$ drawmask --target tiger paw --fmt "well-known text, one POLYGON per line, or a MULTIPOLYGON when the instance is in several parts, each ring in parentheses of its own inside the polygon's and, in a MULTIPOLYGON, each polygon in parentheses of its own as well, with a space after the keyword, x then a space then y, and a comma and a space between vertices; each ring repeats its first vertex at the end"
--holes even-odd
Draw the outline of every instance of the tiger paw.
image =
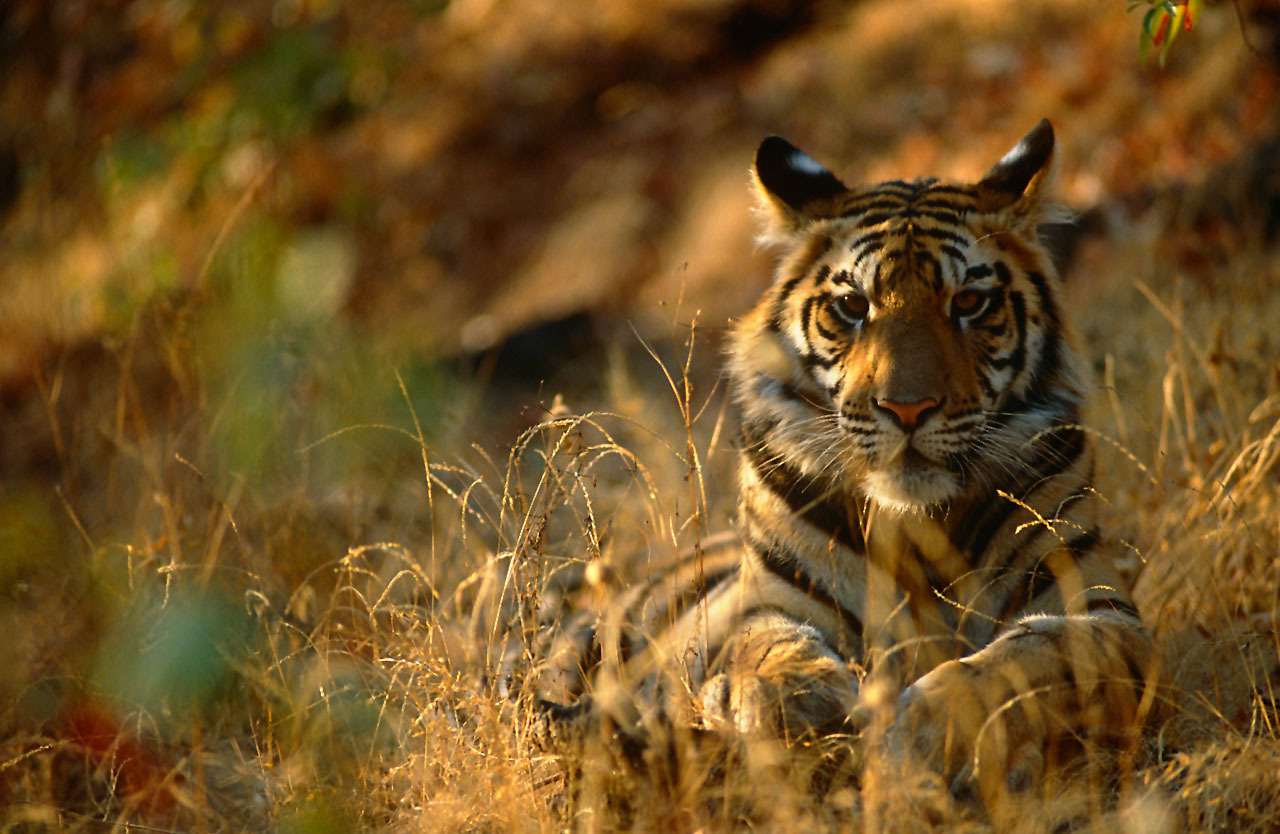
POLYGON ((1032 690, 1018 691, 1004 675, 986 675, 981 668, 963 661, 952 661, 939 666, 906 689, 898 700, 895 719, 885 735, 885 743, 890 753, 941 775, 948 782, 952 795, 962 799, 977 799, 988 805, 1001 796, 1019 793, 1041 782, 1044 770, 1043 751, 1048 743, 1051 726, 1045 702, 1032 690))
POLYGON ((778 723, 776 691, 757 675, 734 675, 722 673, 707 680, 701 688, 699 698, 703 719, 708 727, 716 729, 731 729, 744 734, 775 733, 778 723))
POLYGON ((745 734, 759 734, 789 739, 819 736, 857 730, 850 706, 856 697, 856 687, 852 680, 835 682, 811 681, 806 685, 790 689, 754 673, 724 673, 711 678, 700 688, 699 699, 704 722, 710 728, 731 730, 745 734))

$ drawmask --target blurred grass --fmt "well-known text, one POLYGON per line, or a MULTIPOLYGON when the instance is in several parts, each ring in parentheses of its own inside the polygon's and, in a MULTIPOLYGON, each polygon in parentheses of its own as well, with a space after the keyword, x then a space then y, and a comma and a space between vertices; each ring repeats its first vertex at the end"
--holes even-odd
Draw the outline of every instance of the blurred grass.
MULTIPOLYGON (((856 180, 924 173, 972 176, 1044 114, 1059 126, 1063 194, 1086 214, 1068 282, 1075 315, 1103 385, 1092 420, 1108 449, 1101 486, 1136 553, 1141 603, 1183 676, 1160 767, 1131 774, 1130 793, 1064 792, 1059 806, 996 818, 1001 830, 1044 830, 1083 807, 1096 831, 1173 819, 1189 830, 1231 830, 1278 808, 1276 781, 1256 776, 1276 755, 1271 713, 1247 692, 1278 655, 1266 628, 1244 649, 1245 619, 1274 617, 1278 590, 1276 273, 1268 157, 1240 166, 1277 136, 1273 20, 1260 5, 1241 4, 1259 55, 1244 49, 1229 7, 1213 6, 1160 73, 1140 70, 1123 4, 1025 2, 697 3, 343 2, 57 4, 19 0, 0 12, 0 165, 16 172, 0 197, 0 592, 0 819, 9 831, 89 831, 108 825, 184 830, 546 831, 609 826, 607 750, 577 798, 560 797, 556 764, 528 750, 510 713, 468 675, 483 648, 466 630, 467 598, 451 591, 499 552, 513 553, 528 617, 554 573, 598 559, 619 583, 732 523, 734 431, 717 382, 720 328, 765 286, 769 258, 752 250, 745 172, 759 136, 781 131, 856 180)), ((641 830, 733 830, 740 811, 781 832, 864 823, 847 750, 718 752, 678 738, 671 769, 631 775, 641 830), (760 784, 777 785, 772 809, 752 804, 760 784), (807 795, 815 779, 829 787, 822 804, 807 795)), ((909 824, 989 830, 916 775, 880 796, 909 824)))

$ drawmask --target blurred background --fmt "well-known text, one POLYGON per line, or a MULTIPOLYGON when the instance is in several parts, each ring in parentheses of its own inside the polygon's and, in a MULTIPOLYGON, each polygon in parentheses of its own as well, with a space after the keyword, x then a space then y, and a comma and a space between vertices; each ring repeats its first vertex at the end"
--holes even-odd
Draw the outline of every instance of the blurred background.
MULTIPOLYGON (((1212 296, 1221 266, 1243 249, 1269 254, 1280 217, 1280 7, 1261 0, 1210 3, 1161 60, 1138 49, 1146 5, 1113 0, 654 0, 581 3, 577 0, 6 0, 0 13, 0 588, 6 645, 0 648, 0 701, 9 742, 0 767, 0 801, 38 798, 31 820, 51 806, 110 817, 189 750, 223 749, 234 738, 281 738, 277 724, 235 729, 201 705, 248 697, 253 715, 285 696, 241 667, 267 651, 253 619, 269 608, 310 638, 338 580, 316 580, 317 572, 365 542, 404 542, 420 588, 446 588, 467 571, 448 561, 437 498, 423 487, 423 464, 479 454, 498 474, 519 432, 550 415, 672 395, 647 345, 683 364, 692 328, 699 345, 686 376, 714 390, 720 333, 768 284, 772 256, 755 245, 748 170, 760 138, 780 133, 852 182, 927 175, 975 179, 1044 116, 1057 127, 1060 195, 1081 220, 1059 242, 1076 316, 1113 391, 1151 380, 1142 333, 1125 333, 1134 276, 1159 295, 1172 283, 1212 296), (166 712, 187 717, 173 726, 139 720, 166 712), (152 657, 137 669, 116 661, 152 657)), ((1280 339, 1266 323, 1271 275, 1262 271, 1246 295, 1258 325, 1219 353, 1249 382, 1251 403, 1280 389, 1280 339)), ((472 554, 497 545, 482 540, 458 547, 472 554)))
POLYGON ((1275 136, 1274 6, 1252 2, 1211 4, 1162 69, 1137 51, 1143 6, 1128 14, 1122 2, 793 2, 789 0, 662 0, 579 5, 551 0, 188 2, 154 0, 48 3, 14 0, 4 10, 0 211, 4 211, 0 351, 0 389, 9 403, 77 349, 122 339, 148 304, 202 298, 240 307, 239 324, 201 335, 192 348, 213 353, 273 327, 343 333, 372 353, 420 361, 508 352, 497 364, 520 376, 547 376, 630 318, 643 334, 670 317, 663 305, 716 329, 748 303, 767 281, 769 259, 754 250, 747 184, 752 151, 763 134, 782 133, 853 181, 925 174, 975 177, 1043 115, 1058 125, 1062 194, 1076 211, 1139 214, 1164 189, 1197 183, 1275 136))

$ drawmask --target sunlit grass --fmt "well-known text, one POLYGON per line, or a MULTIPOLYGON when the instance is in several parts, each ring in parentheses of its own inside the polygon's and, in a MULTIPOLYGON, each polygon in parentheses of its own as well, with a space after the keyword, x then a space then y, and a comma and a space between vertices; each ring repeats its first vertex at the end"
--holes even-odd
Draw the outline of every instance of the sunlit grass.
MULTIPOLYGON (((953 799, 930 773, 895 774, 841 738, 803 747, 735 742, 659 727, 644 766, 631 765, 606 735, 569 772, 525 737, 525 678, 536 661, 536 624, 548 605, 566 604, 564 578, 594 563, 597 581, 573 593, 604 594, 730 525, 734 489, 731 418, 723 405, 714 352, 676 311, 667 342, 614 349, 591 412, 548 401, 543 421, 502 443, 461 447, 435 375, 368 357, 340 333, 321 340, 307 320, 280 316, 272 283, 283 246, 268 235, 230 264, 241 290, 150 310, 135 328, 103 391, 84 400, 105 443, 90 443, 66 410, 68 393, 49 381, 47 418, 59 427, 68 486, 50 500, 9 492, 2 516, 11 586, 23 589, 26 615, 10 646, 14 703, 3 716, 11 730, 0 762, 11 797, 8 822, 88 830, 97 819, 184 830, 276 827, 288 831, 379 829, 437 831, 732 830, 747 822, 781 832, 883 824, 1040 831, 1065 820, 1107 831, 1156 820, 1263 830, 1280 801, 1275 780, 1261 775, 1278 754, 1274 709, 1277 521, 1276 484, 1280 439, 1274 372, 1259 344, 1276 303, 1261 289, 1275 277, 1272 257, 1262 249, 1219 271, 1211 292, 1186 283, 1159 288, 1119 280, 1077 313, 1103 377, 1092 421, 1105 466, 1099 488, 1114 511, 1110 524, 1132 548, 1140 604, 1168 659, 1161 725, 1152 731, 1143 762, 1094 761, 1092 769, 1056 774, 1055 790, 983 818, 953 799), (504 688, 492 673, 501 637, 513 624, 527 645, 504 688), (82 553, 82 558, 51 563, 42 553, 82 553)), ((1123 249, 1110 268, 1122 275, 1151 253, 1123 249)))
MULTIPOLYGON (((1065 820, 1095 831, 1267 830, 1280 813, 1274 671, 1280 568, 1280 393, 1276 248, 1254 227, 1201 230, 1162 210, 1117 214, 1107 239, 1091 239, 1069 279, 1074 314, 1101 383, 1089 421, 1101 453, 1100 485, 1170 675, 1142 762, 1097 760, 1021 804, 977 817, 928 773, 896 772, 844 738, 794 748, 660 728, 643 765, 623 765, 613 739, 594 739, 575 774, 530 743, 526 721, 538 621, 547 606, 592 601, 733 526, 735 428, 719 380, 718 329, 764 279, 753 267, 742 186, 752 141, 783 124, 858 162, 851 177, 973 171, 1007 135, 1049 113, 1063 129, 1064 192, 1079 205, 1123 198, 1153 175, 1181 177, 1216 162, 1257 132, 1273 86, 1265 70, 1248 68, 1227 8, 1175 51, 1168 76, 1129 75, 1131 28, 1111 29, 1096 6, 1055 3, 859 3, 722 76, 694 77, 689 96, 654 83, 574 82, 557 61, 630 48, 664 72, 720 37, 714 13, 670 38, 684 3, 606 4, 594 18, 547 5, 544 32, 504 4, 413 3, 408 16, 453 27, 443 34, 411 26, 369 49, 348 41, 341 26, 397 28, 393 17, 343 18, 339 3, 275 4, 278 19, 250 22, 237 6, 134 4, 142 56, 180 62, 180 78, 113 79, 154 118, 105 132, 64 91, 13 123, 83 140, 22 171, 26 190, 5 218, 0 376, 7 425, 0 516, 0 827, 7 831, 663 831, 922 829, 1044 831, 1065 820), (432 359, 476 316, 501 333, 551 314, 515 290, 495 317, 488 280, 541 277, 538 299, 559 299, 582 241, 624 261, 619 299, 642 273, 669 307, 636 313, 638 334, 611 335, 589 380, 567 367, 551 382, 491 378, 491 366, 432 359), (575 95, 576 133, 550 151, 539 72, 575 95), (467 193, 433 180, 474 144, 487 141, 483 183, 465 163, 467 193), (521 639, 507 683, 488 673, 512 623, 521 639), (1057 49, 1028 57, 1001 42, 1050 29, 1057 49), (594 580, 566 601, 564 586, 591 563, 594 580), (496 217, 520 244, 494 252, 496 217), (553 234, 558 210, 580 222, 553 234), (147 110, 156 89, 173 99, 147 110)), ((109 38, 87 42, 95 70, 115 67, 109 38)))

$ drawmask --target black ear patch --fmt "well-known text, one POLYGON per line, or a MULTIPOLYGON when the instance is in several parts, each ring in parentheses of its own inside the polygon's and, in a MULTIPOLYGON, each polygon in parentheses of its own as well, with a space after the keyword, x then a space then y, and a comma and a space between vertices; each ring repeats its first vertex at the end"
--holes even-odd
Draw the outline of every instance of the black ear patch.
POLYGON ((817 200, 835 196, 847 190, 843 183, 825 168, 802 151, 780 137, 770 136, 761 143, 756 153, 755 172, 761 184, 769 194, 796 212, 807 204, 817 200))
POLYGON ((1053 127, 1047 119, 1043 119, 986 174, 979 184, 979 188, 1013 199, 1020 197, 1036 174, 1045 167, 1052 155, 1055 141, 1053 127))

